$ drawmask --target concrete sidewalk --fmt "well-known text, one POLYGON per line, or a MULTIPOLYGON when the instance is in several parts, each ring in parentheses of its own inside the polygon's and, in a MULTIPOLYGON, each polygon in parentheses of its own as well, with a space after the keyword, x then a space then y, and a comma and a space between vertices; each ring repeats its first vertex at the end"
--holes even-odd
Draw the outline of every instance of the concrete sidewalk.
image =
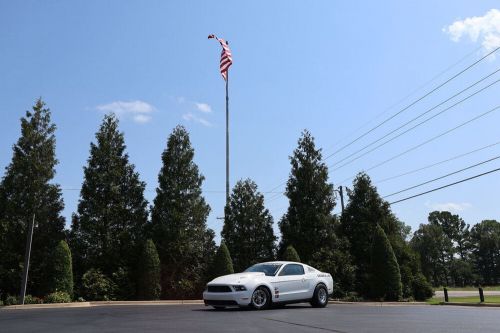
POLYGON ((82 302, 62 303, 40 304, 35 304, 15 305, 0 307, 0 310, 23 309, 66 308, 79 308, 86 307, 109 306, 140 306, 149 305, 147 306, 156 305, 199 305, 204 304, 202 300, 160 300, 158 301, 104 301, 82 302))

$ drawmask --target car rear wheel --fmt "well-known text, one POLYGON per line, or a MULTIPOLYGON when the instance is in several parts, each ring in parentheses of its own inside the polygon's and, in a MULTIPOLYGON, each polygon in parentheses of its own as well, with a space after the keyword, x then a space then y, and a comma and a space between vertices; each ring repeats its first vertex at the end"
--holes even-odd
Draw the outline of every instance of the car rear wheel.
POLYGON ((253 292, 251 300, 251 304, 254 309, 259 310, 265 309, 269 307, 271 302, 271 296, 267 288, 260 286, 262 287, 259 287, 253 292))
POLYGON ((325 308, 328 303, 328 292, 325 286, 321 284, 320 284, 315 289, 313 297, 311 301, 311 305, 314 307, 323 308, 324 306, 325 308))

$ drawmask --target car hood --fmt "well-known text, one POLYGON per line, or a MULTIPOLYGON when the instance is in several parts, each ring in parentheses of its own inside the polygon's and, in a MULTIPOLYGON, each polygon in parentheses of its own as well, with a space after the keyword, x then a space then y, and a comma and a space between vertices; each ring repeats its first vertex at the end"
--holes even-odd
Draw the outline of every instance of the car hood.
POLYGON ((260 277, 265 276, 265 273, 259 272, 245 272, 241 273, 226 275, 218 277, 213 280, 208 283, 210 284, 243 284, 248 281, 257 277, 260 277))

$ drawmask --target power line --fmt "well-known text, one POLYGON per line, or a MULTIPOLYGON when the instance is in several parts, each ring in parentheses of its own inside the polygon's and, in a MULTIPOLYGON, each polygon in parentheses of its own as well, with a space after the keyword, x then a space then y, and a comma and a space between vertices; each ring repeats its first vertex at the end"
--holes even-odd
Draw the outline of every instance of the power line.
MULTIPOLYGON (((369 171, 379 167, 410 152, 415 150, 433 141, 454 131, 462 127, 483 117, 497 110, 500 106, 497 106, 493 108, 456 126, 429 139, 400 153, 371 167, 364 171, 369 171)), ((346 181, 353 178, 352 176, 345 179, 339 184, 343 184, 346 181)))
POLYGON ((406 172, 393 176, 385 178, 375 182, 376 185, 391 180, 398 178, 418 172, 450 161, 466 156, 485 149, 490 148, 499 144, 500 144, 500 140, 498 142, 484 146, 480 148, 460 154, 444 160, 437 162, 415 169, 406 172))
POLYGON ((452 186, 471 180, 477 178, 499 171, 500 171, 500 168, 496 168, 498 169, 491 170, 465 179, 455 182, 436 188, 432 189, 428 191, 422 192, 415 195, 404 198, 393 202, 389 203, 391 205, 402 202, 408 200, 433 192, 452 186))
MULTIPOLYGON (((338 150, 326 156, 323 160, 325 160, 333 156, 344 149, 356 142, 363 137, 370 133, 384 124, 417 103, 433 93, 454 79, 467 71, 482 61, 486 58, 495 53, 500 47, 497 48, 488 53, 450 78, 433 89, 429 92, 419 98, 378 125, 366 132, 338 150)), ((374 120, 381 116, 391 109, 405 100, 415 92, 426 86, 428 83, 432 82, 450 69, 454 67, 472 54, 473 54, 483 47, 480 47, 465 56, 458 61, 439 73, 433 78, 429 81, 421 86, 392 106, 387 109, 378 116, 373 119, 374 120)), ((277 189, 286 184, 287 181, 285 180, 271 189, 270 191, 273 191, 277 189)), ((354 131, 353 134, 371 122, 371 120, 354 131)), ((279 193, 275 196, 269 199, 271 200, 278 197, 279 197, 279 193)), ((341 142, 342 140, 338 141, 341 142)))
POLYGON ((444 82, 440 84, 427 93, 417 99, 399 111, 384 120, 383 121, 347 144, 341 147, 341 148, 325 157, 327 159, 342 151, 359 140, 380 127, 400 114, 407 110, 411 107, 430 95, 456 78, 467 71, 472 68, 479 63, 489 56, 496 52, 500 47, 496 48, 475 62, 451 77, 444 82))
MULTIPOLYGON (((432 116, 426 119, 406 130, 389 139, 366 152, 352 159, 338 167, 334 168, 333 171, 338 170, 365 156, 383 146, 391 142, 405 134, 424 124, 456 106, 473 97, 479 93, 499 82, 500 80, 496 80, 498 81, 493 82, 479 90, 466 97, 452 105, 446 108, 432 116)), ((414 120, 418 118, 418 117, 408 122, 402 126, 383 137, 386 137, 395 132, 399 129, 410 123, 414 120)), ((374 143, 372 143, 362 149, 364 149, 374 143)), ((377 143, 380 139, 376 141, 377 143)), ((331 166, 332 168, 335 164, 331 166)))
POLYGON ((500 158, 500 155, 481 162, 475 164, 447 174, 430 180, 424 182, 404 189, 390 194, 383 197, 384 198, 385 198, 396 195, 421 186, 440 180, 459 173, 473 168, 490 162, 496 160, 500 158))
POLYGON ((352 132, 336 142, 331 146, 326 149, 329 150, 335 147, 346 139, 352 136, 368 125, 381 117, 394 108, 399 105, 410 97, 424 88, 446 73, 472 55, 477 53, 484 46, 479 46, 474 50, 464 56, 457 61, 441 71, 430 79, 419 86, 393 104, 386 108, 380 113, 354 130, 352 132))
MULTIPOLYGON (((372 142, 360 149, 354 152, 340 160, 332 164, 330 167, 332 167, 339 164, 353 156, 361 152, 367 148, 379 142, 385 138, 403 128, 409 124, 420 118, 446 103, 456 97, 500 71, 500 68, 495 71, 484 77, 457 93, 415 117, 393 130, 383 136, 372 142)), ((497 80, 470 95, 449 107, 445 109, 433 116, 413 127, 409 130, 404 132, 372 150, 366 153, 361 155, 345 164, 346 165, 360 158, 391 141, 430 120, 458 105, 495 84, 499 82, 500 80, 497 80)))

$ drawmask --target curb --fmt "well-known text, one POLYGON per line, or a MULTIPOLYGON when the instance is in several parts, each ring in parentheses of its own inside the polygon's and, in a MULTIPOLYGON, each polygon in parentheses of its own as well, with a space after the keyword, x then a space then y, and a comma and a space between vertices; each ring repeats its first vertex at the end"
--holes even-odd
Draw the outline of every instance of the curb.
POLYGON ((64 308, 78 308, 89 307, 112 306, 137 306, 137 305, 141 306, 148 305, 146 306, 165 305, 201 305, 205 303, 201 300, 165 300, 161 301, 103 301, 81 302, 63 303, 41 304, 37 304, 15 305, 0 307, 0 311, 5 310, 41 309, 64 308))
POLYGON ((357 302, 339 301, 331 300, 330 299, 329 304, 350 304, 354 305, 375 306, 429 306, 429 304, 425 302, 357 302))
POLYGON ((72 308, 89 307, 91 306, 90 302, 74 302, 72 303, 62 303, 40 304, 35 304, 15 305, 5 306, 2 308, 0 308, 0 312, 1 310, 22 309, 34 309, 55 308, 72 308))

